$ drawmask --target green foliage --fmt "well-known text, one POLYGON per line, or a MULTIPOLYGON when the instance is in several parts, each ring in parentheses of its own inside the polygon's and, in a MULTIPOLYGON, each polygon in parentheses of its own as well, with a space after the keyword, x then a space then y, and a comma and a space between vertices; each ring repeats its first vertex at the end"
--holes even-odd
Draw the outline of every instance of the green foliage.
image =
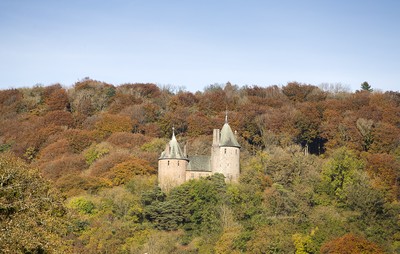
POLYGON ((356 182, 357 172, 361 170, 364 166, 361 160, 357 159, 353 152, 345 148, 340 148, 334 152, 331 159, 324 165, 323 170, 323 183, 325 184, 327 193, 332 195, 340 201, 344 201, 346 198, 348 193, 345 191, 352 185, 356 182))
POLYGON ((400 94, 396 92, 373 92, 368 83, 361 91, 353 93, 344 90, 323 92, 315 86, 292 82, 282 87, 238 86, 230 84, 211 86, 194 94, 175 90, 170 87, 160 88, 153 84, 127 84, 116 87, 106 83, 86 78, 67 90, 58 84, 0 91, 0 157, 10 159, 7 163, 0 159, 0 167, 16 169, 11 177, 8 172, 0 175, 0 224, 5 236, 0 237, 2 251, 8 253, 147 253, 318 253, 322 246, 329 246, 331 253, 345 253, 346 249, 334 249, 350 241, 374 248, 379 245, 387 254, 400 252, 399 221, 399 176, 400 94), (220 175, 185 183, 166 194, 155 188, 157 158, 168 141, 172 124, 180 131, 180 136, 189 145, 188 154, 208 154, 212 129, 220 127, 224 120, 226 105, 230 111, 229 120, 233 129, 237 131, 241 146, 241 175, 239 184, 226 184, 220 175), (10 151, 39 168, 40 173, 10 155, 10 151), (50 185, 59 189, 68 199, 66 211, 58 194, 50 185), (348 232, 357 237, 347 237, 348 232), (42 178, 51 179, 51 184, 42 178), (309 233, 318 228, 314 234, 309 233))
POLYGON ((361 85, 361 89, 364 91, 372 92, 373 90, 372 88, 369 84, 369 83, 365 81, 365 83, 364 81, 361 85))
POLYGON ((303 235, 299 233, 294 234, 292 237, 295 247, 295 254, 306 254, 317 253, 317 249, 316 249, 314 244, 313 243, 313 238, 315 234, 318 230, 318 228, 314 229, 313 229, 309 235, 303 235))
POLYGON ((161 153, 165 148, 165 145, 168 141, 165 139, 158 138, 154 138, 149 142, 146 143, 141 146, 141 150, 143 151, 150 152, 157 152, 161 153))
POLYGON ((69 201, 68 206, 69 207, 76 210, 81 213, 84 214, 91 214, 95 212, 95 206, 93 202, 83 197, 74 197, 69 201))
POLYGON ((0 147, 0 153, 7 151, 11 148, 11 144, 1 144, 0 147))
POLYGON ((0 155, 0 227, 2 231, 0 239, 0 244, 3 253, 50 253, 60 251, 66 253, 70 252, 67 248, 69 241, 63 239, 67 232, 68 223, 66 216, 66 212, 59 194, 50 187, 49 183, 42 178, 37 170, 31 169, 28 165, 8 153, 0 155))
POLYGON ((34 147, 28 147, 25 152, 23 156, 24 156, 24 158, 28 161, 32 161, 35 157, 37 153, 37 149, 34 147))
POLYGON ((172 190, 165 200, 163 195, 156 188, 155 193, 146 195, 145 205, 147 204, 145 208, 145 217, 157 228, 167 230, 175 230, 182 227, 186 232, 188 237, 205 234, 217 234, 221 233, 221 224, 219 218, 219 206, 223 201, 226 192, 224 178, 222 175, 217 174, 203 179, 190 181, 172 190), (150 196, 154 200, 149 200, 150 196))
POLYGON ((110 149, 107 144, 103 143, 99 144, 94 144, 87 149, 84 153, 84 155, 86 162, 88 165, 92 165, 93 163, 93 162, 102 157, 110 152, 110 149))

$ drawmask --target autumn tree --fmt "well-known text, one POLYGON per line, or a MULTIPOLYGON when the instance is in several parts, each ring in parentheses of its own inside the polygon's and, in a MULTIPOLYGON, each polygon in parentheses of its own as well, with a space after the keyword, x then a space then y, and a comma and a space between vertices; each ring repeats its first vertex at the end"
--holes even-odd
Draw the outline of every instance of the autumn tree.
POLYGON ((383 254, 384 252, 379 246, 374 243, 369 241, 363 237, 350 233, 340 237, 326 243, 321 247, 320 252, 323 254, 356 254, 360 253, 371 254, 383 254))
POLYGON ((68 240, 62 238, 66 237, 68 224, 66 218, 66 211, 63 205, 60 195, 42 178, 37 170, 31 168, 23 162, 10 154, 2 154, 0 157, 0 226, 2 230, 2 237, 0 237, 0 245, 3 253, 53 253, 58 252, 69 253, 68 240))

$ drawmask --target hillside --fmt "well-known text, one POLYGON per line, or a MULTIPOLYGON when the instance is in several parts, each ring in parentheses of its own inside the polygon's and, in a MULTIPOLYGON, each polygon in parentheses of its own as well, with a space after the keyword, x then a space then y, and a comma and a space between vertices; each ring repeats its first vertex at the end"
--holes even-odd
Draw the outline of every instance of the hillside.
POLYGON ((61 252, 84 253, 334 253, 400 253, 400 92, 375 92, 364 89, 352 93, 342 89, 322 89, 315 86, 293 82, 281 87, 236 86, 229 83, 223 86, 211 84, 201 92, 176 91, 167 87, 162 88, 152 84, 126 84, 117 86, 86 78, 68 89, 58 84, 0 91, 0 227, 5 237, 0 237, 0 245, 5 253, 57 253, 61 252), (156 187, 157 160, 169 139, 174 125, 179 142, 188 144, 188 153, 194 155, 208 154, 213 128, 222 128, 227 108, 231 128, 237 131, 241 150, 241 175, 239 184, 226 184, 221 175, 188 182, 165 194, 156 187), (34 229, 32 236, 24 235, 24 229, 18 230, 17 219, 34 229), (32 189, 38 190, 32 197, 32 189))

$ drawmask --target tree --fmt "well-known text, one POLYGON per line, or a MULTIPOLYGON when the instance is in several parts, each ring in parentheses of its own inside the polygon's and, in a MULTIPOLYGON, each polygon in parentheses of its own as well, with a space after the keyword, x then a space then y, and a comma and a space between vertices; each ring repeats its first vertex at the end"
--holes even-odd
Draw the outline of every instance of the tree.
POLYGON ((350 233, 340 237, 332 240, 326 243, 321 247, 320 252, 323 254, 356 254, 360 253, 367 254, 384 254, 383 250, 377 245, 360 236, 350 233))
POLYGON ((0 226, 1 230, 0 245, 3 253, 68 253, 68 241, 62 238, 67 234, 67 227, 66 212, 59 194, 53 189, 49 185, 39 174, 37 170, 31 168, 19 159, 7 153, 0 155, 0 226))
POLYGON ((372 92, 373 90, 371 87, 368 82, 364 81, 361 85, 361 89, 364 91, 372 92))
POLYGON ((337 149, 333 154, 331 159, 324 165, 322 175, 323 173, 323 184, 325 184, 327 193, 338 199, 340 201, 344 201, 347 195, 346 191, 348 187, 354 184, 355 178, 358 170, 362 169, 363 165, 362 161, 358 160, 352 151, 347 149, 343 147, 344 148, 337 149))

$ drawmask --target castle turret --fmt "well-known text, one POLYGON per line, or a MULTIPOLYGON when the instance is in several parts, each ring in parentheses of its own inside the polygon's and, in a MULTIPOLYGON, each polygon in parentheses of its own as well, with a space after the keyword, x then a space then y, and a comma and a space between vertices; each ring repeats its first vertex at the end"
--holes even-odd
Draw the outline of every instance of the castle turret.
POLYGON ((214 130, 213 142, 211 160, 211 164, 213 173, 222 173, 226 178, 227 182, 237 182, 240 174, 240 166, 239 162, 240 154, 240 146, 237 141, 236 137, 228 123, 227 114, 225 118, 225 123, 220 131, 218 130, 214 130))
POLYGON ((158 161, 158 181, 159 185, 162 190, 167 191, 174 187, 179 185, 185 182, 187 165, 189 161, 186 154, 182 152, 182 151, 175 137, 174 127, 172 137, 170 141, 166 146, 165 150, 162 152, 160 157, 158 161))

